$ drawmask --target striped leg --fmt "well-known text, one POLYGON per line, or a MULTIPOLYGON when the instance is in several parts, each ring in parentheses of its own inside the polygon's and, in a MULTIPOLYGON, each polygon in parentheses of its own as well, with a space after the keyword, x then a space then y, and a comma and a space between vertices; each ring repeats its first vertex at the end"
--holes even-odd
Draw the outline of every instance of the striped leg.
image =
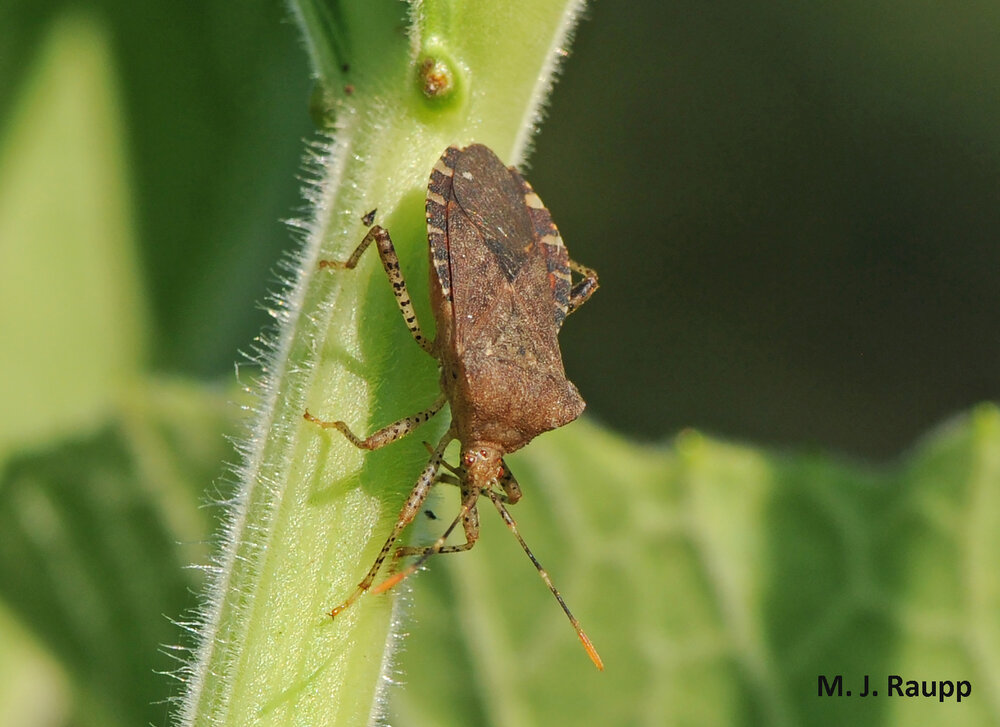
POLYGON ((573 285, 570 296, 567 312, 567 316, 584 304, 599 287, 597 272, 570 259, 568 262, 569 266, 572 271, 584 276, 584 279, 573 285))
MULTIPOLYGON (((415 518, 435 481, 444 450, 454 437, 454 431, 449 429, 437 446, 414 486, 398 517, 393 529, 365 577, 345 601, 330 611, 329 615, 334 618, 347 608, 370 588, 377 574, 401 533, 415 518)), ((385 589, 376 589, 377 593, 385 589)))
MULTIPOLYGON (((460 521, 465 523, 468 516, 475 508, 479 493, 478 489, 464 498, 459 513, 442 535, 438 538, 432 546, 418 549, 420 556, 415 562, 385 580, 372 589, 373 594, 381 593, 390 589, 417 571, 432 555, 444 552, 455 552, 447 549, 452 547, 464 550, 472 547, 476 543, 474 539, 466 543, 465 547, 461 546, 445 546, 445 542, 460 521)), ((478 538, 478 527, 475 534, 478 538)))
POLYGON ((522 493, 518 482, 504 461, 500 461, 503 467, 503 474, 498 483, 504 491, 504 495, 498 495, 503 502, 512 505, 517 503, 522 498, 522 493))
POLYGON ((344 421, 327 421, 319 419, 306 410, 304 414, 305 419, 325 429, 333 428, 338 430, 356 447, 367 450, 376 450, 406 436, 416 428, 427 421, 441 409, 446 401, 446 397, 442 393, 429 408, 420 412, 397 421, 375 432, 363 440, 353 433, 344 421))
POLYGON ((374 240, 384 268, 393 289, 397 304, 409 330, 415 341, 421 348, 433 355, 433 344, 423 335, 399 265, 399 261, 388 231, 376 224, 368 232, 356 249, 346 261, 320 260, 319 268, 348 269, 355 268, 361 256, 374 240))
MULTIPOLYGON (((462 523, 467 542, 460 545, 443 546, 437 549, 433 546, 408 546, 397 548, 396 557, 400 558, 414 555, 421 556, 438 553, 452 553, 461 552, 471 549, 477 541, 479 536, 479 519, 478 510, 475 504, 475 498, 471 498, 473 504, 462 516, 462 523)), ((468 487, 459 482, 463 502, 470 500, 472 494, 468 487)), ((452 484, 451 479, 439 476, 437 481, 452 484)))

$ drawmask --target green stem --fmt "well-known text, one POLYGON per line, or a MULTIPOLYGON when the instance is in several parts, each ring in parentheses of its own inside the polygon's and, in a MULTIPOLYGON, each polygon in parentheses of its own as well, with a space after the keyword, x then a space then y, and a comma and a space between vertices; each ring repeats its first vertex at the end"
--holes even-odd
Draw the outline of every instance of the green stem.
POLYGON ((333 142, 317 155, 318 181, 311 193, 314 206, 294 278, 277 306, 278 340, 265 357, 265 376, 254 430, 246 445, 240 505, 233 509, 216 578, 209 597, 180 723, 187 725, 350 725, 366 723, 385 705, 381 693, 393 661, 396 594, 364 597, 333 621, 325 614, 351 591, 375 556, 427 455, 420 440, 434 440, 447 424, 447 412, 412 438, 365 455, 336 433, 324 432, 302 419, 306 407, 322 418, 342 419, 361 433, 428 406, 437 393, 436 364, 410 340, 374 254, 367 254, 355 271, 319 270, 319 259, 344 257, 365 234, 361 216, 377 206, 379 223, 391 230, 422 324, 429 327, 423 197, 431 166, 447 145, 483 142, 511 164, 521 161, 559 56, 582 3, 578 0, 523 0, 414 3, 410 36, 397 0, 293 0, 334 126, 333 142))

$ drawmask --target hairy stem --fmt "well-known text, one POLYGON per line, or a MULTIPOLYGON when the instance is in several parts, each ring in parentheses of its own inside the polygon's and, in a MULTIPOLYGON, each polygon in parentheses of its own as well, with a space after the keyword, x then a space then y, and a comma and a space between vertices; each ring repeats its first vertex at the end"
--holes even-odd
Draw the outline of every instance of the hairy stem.
POLYGON ((508 163, 520 162, 581 3, 577 0, 505 0, 501 2, 415 2, 408 18, 397 0, 292 0, 319 82, 321 112, 332 122, 332 140, 317 150, 304 248, 294 262, 289 288, 275 300, 276 336, 261 352, 265 369, 254 430, 246 442, 240 501, 233 509, 205 613, 179 721, 185 725, 350 725, 367 723, 381 712, 381 692, 392 669, 395 593, 364 597, 334 621, 326 614, 354 588, 378 550, 426 456, 421 439, 435 439, 448 423, 444 412, 410 439, 364 454, 335 432, 324 431, 302 418, 306 407, 320 418, 341 420, 362 433, 429 406, 437 394, 435 362, 414 344, 399 315, 374 253, 364 256, 355 270, 320 269, 321 259, 344 259, 366 233, 361 216, 377 207, 377 222, 391 230, 421 322, 428 326, 426 239, 423 227, 423 196, 431 166, 448 144, 487 143, 508 163))

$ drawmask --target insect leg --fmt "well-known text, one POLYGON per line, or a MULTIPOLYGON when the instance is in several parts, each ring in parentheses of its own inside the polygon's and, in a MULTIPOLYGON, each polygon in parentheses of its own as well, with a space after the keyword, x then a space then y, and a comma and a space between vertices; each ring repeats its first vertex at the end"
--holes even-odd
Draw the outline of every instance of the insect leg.
MULTIPOLYGON (((457 486, 461 486, 461 481, 457 477, 439 472, 434 482, 435 485, 441 483, 457 486)), ((429 519, 434 520, 438 519, 436 515, 430 510, 428 509, 423 512, 429 519)), ((396 558, 401 557, 397 549, 397 551, 396 558)), ((443 460, 442 462, 442 466, 447 466, 443 460)))
MULTIPOLYGON (((467 542, 461 545, 444 546, 435 550, 435 546, 409 546, 397 548, 396 557, 400 558, 414 555, 421 556, 427 555, 462 552, 471 549, 479 538, 479 519, 478 510, 475 504, 476 498, 472 497, 473 504, 462 518, 463 527, 467 542)), ((469 499, 472 495, 468 487, 459 481, 455 481, 461 488, 463 502, 469 499)), ((452 484, 452 477, 439 475, 437 481, 452 484)))
POLYGON ((572 286, 567 312, 568 315, 584 304, 599 287, 597 272, 570 259, 568 262, 570 269, 580 275, 584 276, 584 279, 572 286))
POLYGON ((377 431, 363 439, 354 434, 343 421, 327 421, 319 419, 306 410, 303 415, 305 419, 326 429, 332 428, 338 430, 353 444, 359 448, 369 450, 378 449, 399 439, 406 436, 416 428, 427 421, 441 409, 446 401, 446 397, 442 393, 429 408, 420 412, 397 421, 377 431))
POLYGON ((505 462, 501 461, 503 468, 503 474, 499 481, 499 485, 504 489, 504 494, 500 496, 501 501, 513 505, 521 499, 522 495, 519 484, 511 471, 505 462))
POLYGON ((433 484, 445 449, 454 437, 454 431, 450 428, 435 449, 430 460, 421 473, 398 517, 393 529, 365 577, 345 601, 330 611, 329 615, 334 618, 347 608, 369 589, 382 565, 402 531, 413 521, 433 484))
POLYGON ((547 573, 529 548, 517 529, 517 525, 504 506, 498 494, 487 489, 488 495, 500 514, 505 524, 515 537, 536 568, 539 574, 557 600, 575 630, 588 655, 599 670, 603 671, 603 661, 590 640, 584 632, 578 621, 571 612, 559 592, 555 587, 547 573))
POLYGON ((399 265, 399 261, 388 231, 379 225, 372 226, 359 245, 346 261, 320 260, 319 268, 350 269, 355 268, 361 256, 372 242, 375 242, 384 269, 392 286, 397 304, 409 330, 415 341, 422 349, 433 354, 433 344, 423 335, 399 265))
MULTIPOLYGON (((432 555, 443 552, 455 552, 446 548, 453 547, 465 550, 472 547, 478 537, 478 526, 473 535, 473 539, 466 543, 465 547, 461 546, 445 546, 445 542, 460 521, 465 523, 468 515, 474 510, 479 494, 478 489, 464 499, 458 514, 449 526, 433 545, 419 550, 421 554, 420 558, 410 565, 387 579, 370 590, 374 594, 381 593, 390 589, 419 569, 432 555)), ((478 518, 475 523, 478 525, 478 518)))

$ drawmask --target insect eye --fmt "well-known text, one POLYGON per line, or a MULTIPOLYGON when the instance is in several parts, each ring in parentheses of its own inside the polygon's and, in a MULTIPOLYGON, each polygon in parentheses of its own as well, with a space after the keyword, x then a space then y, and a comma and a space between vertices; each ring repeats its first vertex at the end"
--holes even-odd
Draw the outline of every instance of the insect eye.
POLYGON ((463 458, 464 463, 466 466, 470 466, 474 463, 475 459, 475 454, 471 452, 466 452, 463 458))
POLYGON ((479 452, 480 457, 484 459, 488 458, 488 453, 486 449, 481 449, 479 452))
POLYGON ((495 477, 498 479, 502 478, 503 474, 503 468, 502 466, 498 466, 496 470, 495 477))

